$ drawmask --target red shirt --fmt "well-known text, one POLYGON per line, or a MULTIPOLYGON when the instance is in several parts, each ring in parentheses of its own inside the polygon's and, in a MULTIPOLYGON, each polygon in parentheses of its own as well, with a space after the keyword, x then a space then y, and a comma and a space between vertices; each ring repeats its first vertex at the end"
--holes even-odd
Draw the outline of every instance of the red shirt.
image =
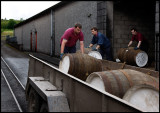
POLYGON ((141 34, 142 33, 137 32, 137 35, 133 35, 131 39, 133 42, 135 40, 137 42, 142 41, 146 41, 145 37, 141 34))
POLYGON ((62 45, 62 40, 65 39, 67 40, 67 42, 65 46, 70 47, 75 46, 78 39, 80 40, 78 41, 83 41, 84 39, 83 33, 81 31, 79 34, 75 34, 74 31, 74 27, 72 28, 67 29, 61 38, 61 42, 60 42, 62 45))

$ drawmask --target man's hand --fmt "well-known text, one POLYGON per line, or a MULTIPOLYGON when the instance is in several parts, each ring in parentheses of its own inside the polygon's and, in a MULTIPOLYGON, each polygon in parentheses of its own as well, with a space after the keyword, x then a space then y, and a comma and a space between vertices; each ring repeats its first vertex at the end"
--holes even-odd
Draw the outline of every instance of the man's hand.
POLYGON ((95 48, 93 48, 92 51, 97 51, 97 49, 95 48))
POLYGON ((136 47, 133 49, 136 50, 140 48, 136 47))
POLYGON ((62 60, 62 58, 64 54, 65 53, 61 53, 60 56, 60 60, 62 60))

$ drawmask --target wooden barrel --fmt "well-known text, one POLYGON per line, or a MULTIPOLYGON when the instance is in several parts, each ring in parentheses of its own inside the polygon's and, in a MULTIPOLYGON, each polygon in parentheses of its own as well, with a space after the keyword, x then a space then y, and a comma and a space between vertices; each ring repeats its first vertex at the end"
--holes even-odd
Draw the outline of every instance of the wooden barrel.
MULTIPOLYGON (((91 50, 92 52, 92 48, 84 48, 84 54, 88 54, 91 50)), ((77 50, 76 53, 81 53, 81 50, 77 50)))
POLYGON ((136 65, 140 67, 143 67, 147 64, 148 60, 148 55, 146 54, 147 53, 139 49, 138 50, 134 50, 134 48, 132 47, 129 48, 120 48, 117 54, 117 56, 121 62, 126 62, 127 64, 136 65))
POLYGON ((136 85, 129 89, 125 94, 123 98, 125 100, 141 109, 142 111, 149 112, 159 112, 159 90, 158 90, 154 87, 150 85, 146 84, 139 84, 141 85, 136 85))
POLYGON ((159 80, 154 77, 152 77, 141 72, 129 69, 124 69, 122 70, 113 70, 109 71, 97 72, 92 73, 87 77, 86 82, 92 85, 97 88, 110 93, 121 98, 123 97, 127 90, 135 85, 144 83, 149 84, 158 89, 159 91, 159 80))
POLYGON ((94 73, 92 72, 102 71, 102 63, 101 61, 86 54, 76 53, 72 54, 66 54, 63 58, 61 62, 60 60, 59 69, 62 70, 64 72, 68 73, 82 80, 86 80, 87 76, 92 73, 94 73))
POLYGON ((101 54, 97 51, 90 51, 88 54, 88 55, 93 57, 97 59, 101 59, 102 61, 102 57, 101 54))
MULTIPOLYGON (((88 55, 93 57, 97 59, 102 59, 102 58, 101 54, 97 51, 92 51, 92 49, 90 48, 84 48, 84 54, 88 54, 88 55)), ((81 50, 77 50, 76 53, 81 53, 81 50)))

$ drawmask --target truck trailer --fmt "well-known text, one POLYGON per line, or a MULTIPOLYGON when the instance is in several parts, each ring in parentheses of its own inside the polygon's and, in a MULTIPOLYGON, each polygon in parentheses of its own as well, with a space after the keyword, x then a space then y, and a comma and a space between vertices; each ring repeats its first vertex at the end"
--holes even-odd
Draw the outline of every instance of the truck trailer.
MULTIPOLYGON (((56 66, 53 64, 39 58, 35 55, 31 54, 29 54, 30 58, 29 63, 28 80, 27 81, 25 93, 26 93, 26 99, 28 102, 28 111, 33 112, 138 112, 145 112, 145 110, 130 103, 110 93, 97 88, 90 84, 70 74, 66 73, 62 71, 56 66)), ((110 70, 119 69, 131 69, 145 73, 158 79, 159 77, 159 72, 157 71, 150 70, 145 68, 141 68, 134 66, 128 65, 123 63, 119 63, 111 61, 104 60, 104 64, 108 66, 110 70)), ((159 107, 159 102, 158 105, 159 107)))

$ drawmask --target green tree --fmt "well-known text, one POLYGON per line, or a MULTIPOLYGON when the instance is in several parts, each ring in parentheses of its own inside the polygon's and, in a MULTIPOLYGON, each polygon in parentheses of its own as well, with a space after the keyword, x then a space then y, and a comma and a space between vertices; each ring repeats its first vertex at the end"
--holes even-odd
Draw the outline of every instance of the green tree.
POLYGON ((16 21, 14 19, 10 19, 7 26, 8 29, 13 29, 15 24, 16 24, 16 21))
POLYGON ((1 19, 1 29, 7 29, 8 22, 5 20, 1 19))

